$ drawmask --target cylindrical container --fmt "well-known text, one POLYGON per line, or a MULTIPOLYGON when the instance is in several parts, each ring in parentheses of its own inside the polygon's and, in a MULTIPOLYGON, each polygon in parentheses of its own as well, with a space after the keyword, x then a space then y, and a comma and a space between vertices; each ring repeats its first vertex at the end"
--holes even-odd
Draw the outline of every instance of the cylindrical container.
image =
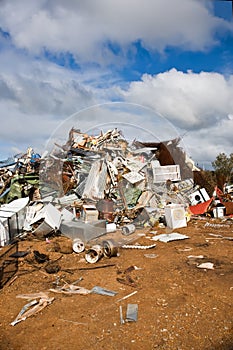
POLYGON ((103 250, 104 256, 108 257, 108 258, 112 257, 117 256, 118 251, 118 247, 116 246, 116 242, 112 241, 114 240, 108 239, 110 240, 103 241, 103 250))
POLYGON ((88 249, 85 255, 85 258, 87 262, 92 263, 96 263, 103 255, 103 247, 100 245, 94 245, 92 248, 88 249))
POLYGON ((76 253, 80 253, 84 251, 85 249, 85 245, 83 241, 81 239, 77 238, 73 240, 73 251, 76 253))
POLYGON ((136 228, 134 224, 129 224, 122 227, 122 234, 127 236, 128 235, 133 234, 131 233, 135 232, 136 228))

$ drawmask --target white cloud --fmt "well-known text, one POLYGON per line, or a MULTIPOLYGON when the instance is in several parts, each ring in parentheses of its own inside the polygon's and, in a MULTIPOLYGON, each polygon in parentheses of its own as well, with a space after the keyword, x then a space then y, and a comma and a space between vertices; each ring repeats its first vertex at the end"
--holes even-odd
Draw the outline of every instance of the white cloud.
MULTIPOLYGON (((183 139, 187 152, 191 155, 194 160, 201 161, 214 160, 218 153, 223 152, 230 154, 232 151, 232 137, 233 123, 232 125, 233 105, 232 99, 233 91, 233 76, 224 77, 222 74, 205 72, 197 73, 190 72, 185 73, 172 69, 172 70, 152 76, 147 74, 143 76, 141 81, 135 81, 131 83, 127 89, 123 90, 118 89, 119 96, 123 96, 125 101, 140 104, 160 113, 164 116, 166 120, 172 124, 180 136, 185 135, 183 139)), ((161 134, 161 139, 166 139, 171 136, 165 137, 157 127, 156 123, 152 124, 150 130, 157 136, 161 134)), ((144 126, 144 120, 141 120, 139 125, 144 126)), ((168 135, 167 129, 165 134, 168 135)))
POLYGON ((188 154, 192 154, 192 158, 201 165, 209 164, 216 158, 217 154, 224 152, 228 155, 233 152, 232 147, 232 140, 233 120, 224 120, 218 124, 210 125, 209 128, 191 131, 184 137, 184 143, 187 147, 188 154))
POLYGON ((216 155, 221 152, 225 152, 229 155, 232 151, 232 139, 233 121, 230 117, 233 113, 233 75, 227 78, 220 74, 203 72, 198 74, 190 71, 185 73, 172 69, 172 70, 153 76, 147 74, 143 76, 141 81, 132 82, 127 90, 121 90, 122 94, 127 102, 138 103, 147 106, 160 113, 172 123, 180 135, 185 134, 184 141, 194 160, 200 160, 215 159, 216 155))
POLYGON ((56 128, 60 126, 60 131, 65 133, 64 139, 73 125, 82 129, 95 127, 100 124, 118 122, 118 127, 127 123, 137 127, 130 130, 131 134, 135 131, 135 137, 140 138, 142 134, 141 128, 148 131, 158 140, 163 140, 185 134, 184 143, 193 159, 199 161, 213 160, 219 152, 232 153, 232 126, 233 104, 232 100, 233 90, 233 76, 225 78, 222 74, 202 72, 198 74, 190 71, 185 73, 173 69, 169 71, 152 76, 147 74, 143 76, 141 81, 133 81, 126 90, 122 90, 111 78, 108 71, 76 72, 57 66, 52 63, 34 60, 8 52, 0 56, 0 64, 4 69, 0 76, 0 91, 2 91, 0 100, 1 118, 0 138, 2 143, 1 150, 7 155, 13 147, 17 147, 24 151, 29 145, 41 152, 47 140, 56 128), (87 107, 106 101, 110 101, 113 97, 118 100, 123 99, 126 103, 121 106, 116 105, 117 114, 110 112, 106 109, 96 108, 85 111, 71 120, 66 120, 70 115, 87 107), (101 81, 105 81, 106 76, 110 77, 110 87, 103 87, 101 81), (160 113, 165 117, 164 122, 157 118, 155 111, 160 113), (150 107, 150 110, 144 111, 140 106, 150 107), (131 108, 127 103, 137 103, 131 108))
POLYGON ((45 49, 54 52, 69 52, 75 55, 78 61, 88 60, 86 61, 107 62, 113 59, 111 50, 108 49, 108 42, 118 45, 121 55, 133 43, 139 40, 146 49, 162 51, 168 46, 176 46, 194 50, 204 50, 215 43, 215 33, 218 28, 229 29, 230 24, 219 18, 212 16, 210 9, 209 2, 194 0, 174 0, 167 3, 162 0, 130 0, 126 1, 102 0, 95 1, 89 0, 69 0, 65 1, 57 0, 46 1, 42 0, 10 0, 2 0, 1 5, 0 21, 3 29, 9 32, 16 47, 25 49, 32 53, 38 54, 45 49))
MULTIPOLYGON (((198 74, 191 72, 184 73, 174 69, 154 76, 147 74, 143 75, 141 81, 133 82, 123 91, 122 82, 113 71, 124 61, 135 42, 140 41, 142 46, 152 52, 157 51, 161 52, 170 46, 191 50, 206 50, 217 43, 215 33, 219 30, 232 30, 232 24, 212 15, 211 1, 189 0, 175 0, 168 2, 161 0, 130 0, 126 1, 100 0, 49 0, 1 0, 0 27, 10 35, 10 39, 0 35, 1 52, 0 59, 0 99, 1 121, 0 137, 3 143, 0 151, 5 152, 15 147, 24 150, 28 146, 43 148, 46 140, 57 126, 70 115, 86 107, 106 101, 122 99, 127 102, 137 103, 159 112, 179 130, 189 130, 184 140, 191 151, 192 159, 214 158, 219 151, 230 152, 232 145, 231 137, 233 108, 232 96, 233 92, 233 77, 225 78, 222 74, 202 72, 198 74), (47 51, 58 58, 68 53, 74 57, 81 68, 75 71, 48 61, 41 52, 47 51), (117 63, 112 71, 106 68, 106 63, 117 63), (116 50, 115 54, 108 48, 111 43, 116 50), (90 68, 87 62, 98 63, 90 68)), ((107 122, 111 122, 115 119, 121 123, 125 120, 149 130, 161 139, 163 134, 157 129, 153 131, 154 120, 150 115, 145 121, 140 115, 134 117, 127 111, 117 116, 106 113, 100 115, 89 113, 87 126, 107 122)))
POLYGON ((204 128, 209 128, 211 124, 217 125, 222 118, 228 118, 228 115, 233 113, 233 103, 232 99, 233 91, 233 76, 226 78, 222 75, 218 73, 207 73, 209 72, 194 73, 190 71, 186 73, 171 69, 172 70, 153 76, 147 74, 143 75, 141 81, 136 81, 131 83, 128 90, 122 91, 122 94, 127 101, 139 103, 143 105, 148 106, 156 110, 166 117, 177 127, 189 130, 204 128))
POLYGON ((9 153, 12 148, 17 147, 23 150, 30 145, 41 150, 52 132, 63 119, 85 107, 96 103, 95 91, 91 84, 93 79, 101 80, 101 74, 108 74, 104 72, 95 72, 84 75, 67 69, 46 61, 34 60, 24 55, 7 50, 0 55, 0 64, 1 68, 0 77, 0 101, 1 119, 0 138, 1 142, 0 153, 0 158, 9 153))

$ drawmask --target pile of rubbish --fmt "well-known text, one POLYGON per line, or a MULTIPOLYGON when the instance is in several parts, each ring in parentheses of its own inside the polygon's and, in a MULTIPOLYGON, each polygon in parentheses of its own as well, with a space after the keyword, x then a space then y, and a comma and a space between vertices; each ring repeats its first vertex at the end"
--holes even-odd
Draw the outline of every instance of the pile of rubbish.
MULTIPOLYGON (((231 191, 226 195, 216 188, 215 192, 211 194, 203 187, 195 183, 193 173, 199 171, 179 146, 179 139, 157 143, 152 142, 148 143, 135 140, 130 143, 125 139, 122 132, 117 129, 112 129, 95 136, 84 133, 79 130, 71 128, 67 142, 63 145, 54 144, 54 149, 41 156, 29 148, 26 153, 4 161, 0 161, 0 199, 2 204, 0 208, 0 246, 8 245, 17 237, 24 237, 29 233, 40 239, 45 239, 52 234, 61 234, 73 239, 73 250, 78 253, 85 250, 88 243, 100 236, 119 230, 123 236, 131 235, 138 228, 161 226, 173 229, 186 226, 190 216, 207 214, 217 218, 233 214, 231 191)), ((107 241, 104 246, 87 249, 87 262, 96 262, 101 254, 115 254, 113 241, 107 241)))
MULTIPOLYGON (((108 297, 114 297, 119 292, 94 285, 89 289, 77 285, 83 278, 78 279, 71 283, 66 282, 58 271, 72 273, 71 269, 62 268, 59 262, 64 254, 82 254, 80 261, 86 261, 87 265, 75 270, 90 270, 100 268, 108 268, 116 264, 98 264, 94 266, 88 265, 97 263, 102 258, 119 258, 119 249, 134 249, 149 250, 155 248, 158 241, 165 243, 176 240, 187 240, 189 236, 172 231, 186 226, 192 217, 201 219, 205 216, 224 220, 226 216, 233 219, 233 185, 226 185, 222 191, 217 187, 213 190, 201 175, 200 169, 196 168, 193 162, 179 146, 179 139, 160 142, 141 142, 137 140, 129 142, 117 128, 93 136, 73 128, 69 132, 68 141, 63 145, 54 144, 54 148, 41 156, 30 148, 24 153, 0 162, 0 288, 9 281, 13 282, 17 275, 13 278, 19 269, 18 258, 22 258, 29 271, 39 271, 43 274, 56 274, 56 280, 48 291, 29 294, 20 294, 16 297, 29 300, 10 324, 14 326, 39 312, 54 302, 55 298, 49 296, 49 292, 70 295, 85 295, 98 294, 108 297), (43 247, 39 242, 37 249, 20 251, 18 247, 19 240, 32 239, 45 242, 48 247, 46 253, 38 251, 43 247), (147 231, 153 235, 149 238, 154 244, 142 245, 134 242, 147 231), (157 228, 169 228, 163 233, 158 234, 157 228), (62 247, 59 243, 57 236, 61 239, 62 247)), ((117 269, 117 282, 133 288, 139 288, 138 280, 131 275, 134 271, 142 269, 134 264, 124 269, 117 269)), ((138 304, 128 303, 123 317, 123 306, 119 304, 120 324, 138 321, 138 304)), ((187 263, 201 269, 214 269, 214 263, 203 255, 194 256, 190 255, 187 263)), ((218 231, 232 226, 227 224, 205 222, 205 230, 211 227, 218 231)), ((223 235, 222 230, 221 234, 209 233, 215 238, 233 240, 233 237, 223 235)), ((121 302, 136 294, 136 290, 116 301, 121 302)), ((156 258, 153 251, 143 255, 148 258, 156 258)))

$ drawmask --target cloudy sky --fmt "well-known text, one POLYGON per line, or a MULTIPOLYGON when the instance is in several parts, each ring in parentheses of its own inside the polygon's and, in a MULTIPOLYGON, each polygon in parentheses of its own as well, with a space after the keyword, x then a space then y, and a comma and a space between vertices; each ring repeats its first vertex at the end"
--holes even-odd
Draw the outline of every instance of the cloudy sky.
POLYGON ((98 113, 94 106, 111 102, 132 105, 132 113, 123 111, 118 121, 135 125, 135 137, 140 140, 140 129, 146 125, 155 137, 169 139, 170 133, 162 135, 157 129, 156 118, 163 116, 164 130, 170 124, 182 138, 188 153, 197 164, 210 164, 221 151, 230 154, 232 150, 233 112, 233 21, 230 1, 212 0, 175 0, 171 1, 157 0, 21 0, 1 0, 0 23, 0 160, 32 146, 37 152, 42 152, 48 140, 55 130, 63 128, 70 121, 69 116, 79 112, 75 118, 76 126, 82 129, 82 122, 85 118, 92 127, 105 122, 113 122, 115 117, 98 109, 98 113), (150 111, 149 117, 135 113, 135 105, 150 111), (147 124, 147 118, 151 124, 147 124))

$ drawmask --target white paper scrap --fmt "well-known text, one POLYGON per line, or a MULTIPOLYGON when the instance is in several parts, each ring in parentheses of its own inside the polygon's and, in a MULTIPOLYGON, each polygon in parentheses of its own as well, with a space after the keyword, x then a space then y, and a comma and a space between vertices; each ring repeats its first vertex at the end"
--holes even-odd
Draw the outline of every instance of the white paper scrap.
POLYGON ((207 263, 203 263, 197 266, 198 268, 207 269, 214 269, 214 264, 210 262, 205 262, 207 263))
POLYGON ((168 234, 163 234, 157 235, 152 237, 151 240, 155 240, 156 241, 158 240, 162 242, 167 242, 177 240, 181 240, 189 238, 189 236, 184 235, 177 233, 172 233, 168 234))

